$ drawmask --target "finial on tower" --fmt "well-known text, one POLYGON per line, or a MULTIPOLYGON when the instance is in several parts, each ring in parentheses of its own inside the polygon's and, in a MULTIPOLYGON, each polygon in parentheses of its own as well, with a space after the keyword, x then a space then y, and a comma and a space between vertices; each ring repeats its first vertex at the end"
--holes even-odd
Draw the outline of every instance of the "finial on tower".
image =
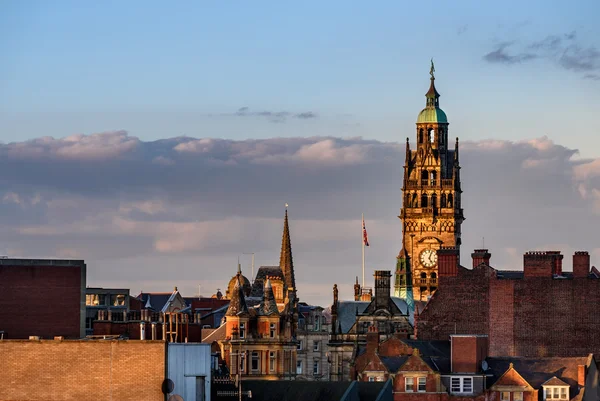
POLYGON ((431 79, 435 79, 435 78, 434 74, 435 70, 433 59, 432 57, 431 62, 431 66, 430 71, 431 79))

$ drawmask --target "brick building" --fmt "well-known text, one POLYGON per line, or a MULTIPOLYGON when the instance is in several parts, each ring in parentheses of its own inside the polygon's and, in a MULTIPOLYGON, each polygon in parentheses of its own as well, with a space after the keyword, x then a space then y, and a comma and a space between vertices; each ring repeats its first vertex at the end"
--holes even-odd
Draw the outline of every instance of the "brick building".
POLYGON ((513 401, 575 400, 582 401, 597 401, 600 397, 599 377, 596 359, 592 354, 582 357, 542 358, 502 357, 491 357, 487 355, 488 337, 480 335, 452 335, 449 341, 426 341, 401 338, 394 336, 381 340, 376 329, 372 328, 367 335, 367 345, 360 348, 352 367, 352 378, 361 381, 391 381, 395 401, 414 400, 439 401, 446 400, 513 401))
POLYGON ((86 340, 63 340, 59 338, 53 340, 0 340, 0 354, 2 358, 2 368, 0 372, 0 399, 5 400, 43 401, 54 400, 72 401, 111 400, 127 401, 132 400, 163 401, 170 395, 178 394, 187 400, 198 399, 210 399, 210 384, 211 376, 209 347, 202 344, 172 344, 160 341, 86 340), (168 378, 173 383, 172 392, 165 395, 163 385, 168 378), (195 398, 196 394, 202 394, 205 398, 195 398))
POLYGON ((586 355, 590 353, 600 354, 600 336, 590 333, 600 333, 600 314, 597 309, 600 304, 600 271, 590 267, 590 260, 588 252, 576 252, 573 256, 573 272, 562 271, 562 256, 559 251, 531 252, 524 254, 523 271, 499 271, 490 266, 490 253, 485 249, 476 250, 472 255, 473 267, 468 269, 459 265, 457 248, 443 248, 438 251, 440 285, 418 317, 416 325, 419 340, 443 340, 453 333, 469 333, 489 335, 490 356, 560 357, 586 355))
POLYGON ((22 339, 31 336, 39 336, 43 338, 52 338, 57 335, 67 338, 81 338, 85 336, 86 300, 86 263, 82 260, 22 259, 8 259, 0 259, 0 331, 4 331, 4 338, 13 339, 22 339))

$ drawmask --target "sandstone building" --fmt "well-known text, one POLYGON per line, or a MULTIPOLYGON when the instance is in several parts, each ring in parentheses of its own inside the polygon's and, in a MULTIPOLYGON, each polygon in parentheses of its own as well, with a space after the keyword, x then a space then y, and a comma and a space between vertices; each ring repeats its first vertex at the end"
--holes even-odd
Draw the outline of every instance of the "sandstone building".
POLYGON ((426 300, 438 287, 438 264, 436 251, 442 246, 461 246, 461 225, 464 219, 463 210, 461 206, 461 191, 458 137, 454 146, 454 150, 450 149, 447 116, 439 106, 439 94, 435 87, 434 67, 432 62, 430 87, 426 95, 426 106, 418 115, 416 126, 416 149, 411 151, 407 137, 404 169, 402 210, 399 217, 402 222, 402 247, 398 256, 395 276, 394 295, 406 299, 426 300))

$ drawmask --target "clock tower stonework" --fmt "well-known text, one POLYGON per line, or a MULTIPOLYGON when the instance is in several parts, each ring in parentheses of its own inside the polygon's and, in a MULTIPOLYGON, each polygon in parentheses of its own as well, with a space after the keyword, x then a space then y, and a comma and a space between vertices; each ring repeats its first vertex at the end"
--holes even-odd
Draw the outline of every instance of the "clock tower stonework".
POLYGON ((434 67, 432 62, 430 74, 431 78, 430 88, 426 94, 426 107, 419 113, 416 124, 416 149, 412 150, 407 137, 402 191, 403 195, 402 209, 399 217, 402 223, 403 237, 401 250, 397 258, 397 265, 395 274, 394 295, 406 299, 410 303, 412 299, 425 301, 437 288, 438 276, 437 250, 442 246, 460 248, 461 240, 461 225, 465 218, 461 206, 461 192, 458 137, 454 145, 454 150, 449 149, 447 116, 439 107, 439 94, 435 87, 434 67))

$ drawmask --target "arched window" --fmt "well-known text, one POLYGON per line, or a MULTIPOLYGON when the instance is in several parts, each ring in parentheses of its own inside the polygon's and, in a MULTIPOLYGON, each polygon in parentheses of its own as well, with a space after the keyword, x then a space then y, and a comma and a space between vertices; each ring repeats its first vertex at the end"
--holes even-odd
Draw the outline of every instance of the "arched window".
POLYGON ((446 194, 444 193, 442 193, 441 196, 440 206, 443 208, 445 208, 447 207, 447 203, 446 194))
POLYGON ((448 194, 447 205, 448 208, 452 208, 453 206, 453 196, 452 194, 448 194))
POLYGON ((437 177, 436 171, 431 171, 430 176, 430 185, 432 185, 432 186, 436 185, 436 175, 437 177))
POLYGON ((419 143, 423 143, 423 130, 422 127, 419 131, 419 143))
POLYGON ((428 204, 428 199, 426 194, 422 194, 421 199, 421 206, 422 208, 426 208, 428 204))
POLYGON ((435 133, 434 129, 431 129, 429 132, 429 141, 432 143, 436 142, 435 141, 435 133))
POLYGON ((427 278, 427 274, 424 272, 423 272, 420 274, 421 278, 427 278))
POLYGON ((432 194, 431 199, 431 207, 435 209, 436 207, 437 209, 437 196, 434 192, 434 194, 432 194))
POLYGON ((417 202, 417 195, 418 194, 414 193, 412 195, 412 203, 411 201, 412 207, 418 207, 417 202))
POLYGON ((431 278, 430 282, 432 285, 436 285, 437 283, 437 274, 434 272, 433 271, 430 275, 430 280, 431 278))

